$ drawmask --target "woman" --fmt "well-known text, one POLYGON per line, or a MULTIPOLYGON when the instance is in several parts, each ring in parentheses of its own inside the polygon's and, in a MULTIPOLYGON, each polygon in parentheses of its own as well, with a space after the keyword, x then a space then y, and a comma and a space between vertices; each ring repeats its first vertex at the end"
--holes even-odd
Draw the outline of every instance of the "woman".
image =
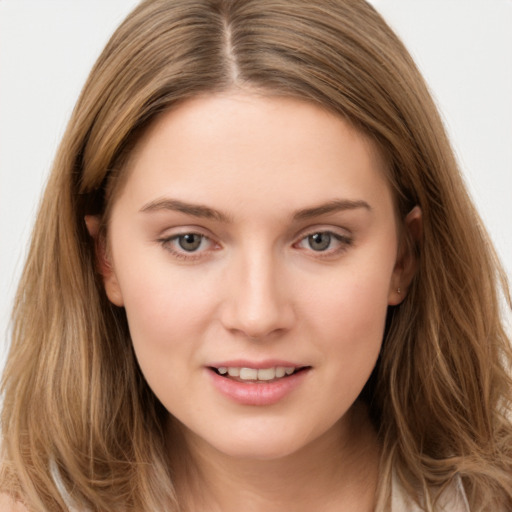
POLYGON ((265 0, 225 1, 144 1, 115 32, 89 77, 61 145, 36 225, 15 308, 13 342, 4 378, 2 487, 9 507, 24 506, 29 510, 282 510, 508 510, 512 505, 509 343, 499 315, 499 287, 509 299, 504 275, 463 185, 437 111, 408 53, 372 7, 362 1, 317 2, 265 0))

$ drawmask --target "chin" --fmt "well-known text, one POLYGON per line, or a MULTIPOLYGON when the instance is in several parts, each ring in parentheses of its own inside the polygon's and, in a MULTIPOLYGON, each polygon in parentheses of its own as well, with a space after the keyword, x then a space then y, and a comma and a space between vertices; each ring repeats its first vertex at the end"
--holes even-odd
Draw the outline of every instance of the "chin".
POLYGON ((235 443, 231 443, 230 446, 218 447, 226 456, 237 459, 259 461, 274 461, 286 458, 300 451, 305 445, 288 441, 286 445, 282 442, 269 442, 266 439, 265 442, 255 442, 247 443, 241 442, 235 443))
POLYGON ((233 428, 218 436, 213 436, 211 431, 198 442, 205 444, 228 457, 244 460, 269 461, 283 459, 299 453, 320 439, 328 436, 329 428, 326 433, 323 430, 315 434, 310 428, 300 429, 292 429, 279 425, 274 426, 266 425, 267 428, 258 428, 258 424, 237 429, 233 428))

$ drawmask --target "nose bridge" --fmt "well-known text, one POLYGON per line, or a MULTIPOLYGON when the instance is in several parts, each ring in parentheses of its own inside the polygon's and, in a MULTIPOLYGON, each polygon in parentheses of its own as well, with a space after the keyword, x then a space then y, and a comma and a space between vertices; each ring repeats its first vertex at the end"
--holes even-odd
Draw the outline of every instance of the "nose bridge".
POLYGON ((241 332, 251 338, 261 338, 273 332, 288 329, 292 320, 292 308, 290 298, 287 292, 286 278, 281 269, 279 259, 272 249, 253 244, 239 251, 230 270, 228 295, 226 302, 224 321, 227 328, 241 332))

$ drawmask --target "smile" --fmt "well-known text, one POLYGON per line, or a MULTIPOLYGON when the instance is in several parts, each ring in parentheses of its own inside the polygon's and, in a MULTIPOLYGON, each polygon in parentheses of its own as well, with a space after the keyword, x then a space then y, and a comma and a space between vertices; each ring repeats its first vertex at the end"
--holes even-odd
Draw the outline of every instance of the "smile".
POLYGON ((300 387, 312 370, 312 366, 299 366, 279 365, 273 366, 272 363, 262 364, 260 368, 252 368, 248 365, 233 362, 228 365, 221 364, 207 367, 211 382, 216 390, 226 398, 239 404, 255 406, 266 406, 278 403, 288 396, 293 394, 296 389, 300 387))
POLYGON ((284 378, 293 374, 301 368, 291 367, 276 366, 278 367, 258 368, 260 369, 244 367, 223 367, 213 368, 213 370, 220 375, 240 381, 272 381, 278 379, 284 378))

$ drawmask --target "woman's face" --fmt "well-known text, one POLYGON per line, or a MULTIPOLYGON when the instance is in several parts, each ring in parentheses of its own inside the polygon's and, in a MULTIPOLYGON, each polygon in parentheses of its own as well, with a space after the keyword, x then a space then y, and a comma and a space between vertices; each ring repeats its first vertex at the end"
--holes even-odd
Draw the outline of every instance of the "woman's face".
POLYGON ((161 117, 141 141, 125 171, 129 173, 112 209, 104 277, 109 300, 125 308, 136 355, 145 378, 157 397, 195 439, 229 455, 267 459, 291 454, 339 428, 370 375, 379 354, 388 304, 399 303, 402 268, 392 194, 384 176, 383 164, 370 142, 341 119, 311 104, 291 99, 235 93, 207 96, 187 101, 161 117))

